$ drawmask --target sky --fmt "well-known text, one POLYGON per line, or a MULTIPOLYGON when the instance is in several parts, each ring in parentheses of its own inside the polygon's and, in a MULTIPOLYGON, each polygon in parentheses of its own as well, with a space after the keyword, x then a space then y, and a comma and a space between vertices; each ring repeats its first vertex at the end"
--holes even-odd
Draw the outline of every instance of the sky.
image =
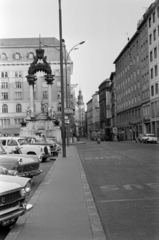
MULTIPOLYGON (((85 43, 79 46, 77 50, 71 51, 70 56, 74 65, 71 80, 71 84, 78 84, 76 91, 76 96, 81 88, 85 104, 91 99, 93 94, 97 91, 100 84, 106 79, 110 77, 111 72, 115 71, 114 61, 127 43, 127 39, 132 37, 136 30, 138 21, 141 19, 146 10, 154 1, 152 0, 61 0, 62 26, 62 38, 65 39, 66 47, 68 52, 77 44, 85 40, 85 43)), ((0 38, 23 38, 42 37, 54 37, 59 39, 59 0, 0 0, 0 38)))

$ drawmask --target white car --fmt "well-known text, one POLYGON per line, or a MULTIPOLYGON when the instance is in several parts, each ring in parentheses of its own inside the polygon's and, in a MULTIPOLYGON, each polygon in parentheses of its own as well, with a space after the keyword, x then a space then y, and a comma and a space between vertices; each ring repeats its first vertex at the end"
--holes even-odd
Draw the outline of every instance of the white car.
POLYGON ((145 143, 157 143, 158 142, 158 138, 154 136, 156 135, 150 133, 148 134, 144 134, 144 136, 142 138, 142 142, 145 143))
POLYGON ((0 139, 4 148, 7 153, 10 153, 15 150, 15 148, 19 147, 22 154, 34 155, 38 155, 39 159, 39 161, 46 161, 47 157, 51 154, 50 151, 49 147, 47 147, 47 151, 45 150, 46 146, 33 145, 29 145, 26 140, 25 138, 21 137, 1 137, 0 139))

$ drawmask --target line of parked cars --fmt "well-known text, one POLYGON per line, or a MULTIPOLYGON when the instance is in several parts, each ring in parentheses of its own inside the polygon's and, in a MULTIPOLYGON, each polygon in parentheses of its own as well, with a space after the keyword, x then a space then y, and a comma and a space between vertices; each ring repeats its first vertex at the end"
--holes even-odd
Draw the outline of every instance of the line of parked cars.
POLYGON ((159 140, 156 136, 155 138, 155 135, 150 133, 148 134, 138 134, 140 135, 136 138, 136 142, 145 143, 156 143, 157 144, 159 140))
POLYGON ((28 197, 30 193, 31 189, 31 185, 34 177, 42 173, 40 166, 41 162, 44 162, 54 156, 54 160, 56 159, 55 156, 58 156, 58 152, 62 149, 61 148, 55 141, 47 140, 47 138, 39 140, 32 136, 32 138, 27 136, 21 136, 17 137, 0 137, 0 227, 6 228, 11 227, 14 225, 19 217, 32 209, 32 205, 27 203, 28 197))

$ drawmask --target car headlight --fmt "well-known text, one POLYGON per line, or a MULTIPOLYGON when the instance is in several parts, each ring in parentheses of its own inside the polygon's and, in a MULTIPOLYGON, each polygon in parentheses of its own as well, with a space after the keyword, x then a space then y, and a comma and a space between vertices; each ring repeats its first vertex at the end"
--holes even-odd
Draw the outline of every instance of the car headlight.
POLYGON ((24 188, 22 188, 20 192, 21 196, 25 196, 29 194, 31 190, 31 183, 29 182, 28 181, 24 188))

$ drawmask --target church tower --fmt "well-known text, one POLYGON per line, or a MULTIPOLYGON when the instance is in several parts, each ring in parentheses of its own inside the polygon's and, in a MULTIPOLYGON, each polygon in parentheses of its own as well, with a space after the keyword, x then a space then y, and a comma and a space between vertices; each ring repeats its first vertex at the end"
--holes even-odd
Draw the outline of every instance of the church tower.
POLYGON ((85 105, 83 99, 83 97, 81 89, 79 90, 79 94, 77 98, 77 113, 78 125, 78 129, 79 135, 80 137, 84 137, 85 135, 85 105))

